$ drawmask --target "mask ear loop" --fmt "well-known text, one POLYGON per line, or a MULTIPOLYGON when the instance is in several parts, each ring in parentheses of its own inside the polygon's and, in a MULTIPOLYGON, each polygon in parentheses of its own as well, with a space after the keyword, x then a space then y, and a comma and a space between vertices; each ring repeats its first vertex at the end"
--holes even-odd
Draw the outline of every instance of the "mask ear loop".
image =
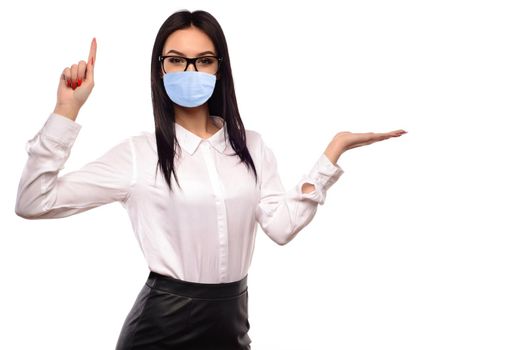
POLYGON ((216 75, 216 79, 219 80, 221 77, 220 72, 221 64, 223 60, 223 57, 219 57, 218 59, 219 63, 218 61, 218 66, 217 71, 215 75, 216 75))

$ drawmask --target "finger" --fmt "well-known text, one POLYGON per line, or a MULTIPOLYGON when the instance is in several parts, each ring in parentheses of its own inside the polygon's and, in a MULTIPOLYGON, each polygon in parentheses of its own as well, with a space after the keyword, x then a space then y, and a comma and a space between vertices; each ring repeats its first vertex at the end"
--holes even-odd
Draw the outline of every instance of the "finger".
POLYGON ((93 38, 91 44, 90 50, 87 63, 87 67, 86 80, 92 81, 94 77, 93 76, 94 66, 96 59, 96 55, 97 47, 96 38, 93 38))
MULTIPOLYGON (((92 59, 92 60, 93 65, 96 60, 96 56, 97 46, 96 38, 93 38, 91 44, 89 55, 88 59, 92 59)), ((89 63, 89 60, 88 61, 89 63)))
POLYGON ((78 70, 78 66, 77 64, 73 64, 71 67, 71 86, 74 90, 77 86, 78 70))
POLYGON ((401 130, 395 130, 397 131, 392 131, 384 133, 373 133, 373 139, 379 140, 383 140, 392 137, 397 137, 403 134, 404 132, 401 130))
POLYGON ((87 66, 85 61, 81 60, 78 64, 78 86, 81 86, 82 82, 85 81, 86 67, 87 66))
POLYGON ((390 132, 388 133, 366 133, 369 135, 366 139, 367 144, 369 144, 387 139, 392 137, 395 136, 395 135, 390 132))
POLYGON ((399 128, 399 130, 392 131, 387 133, 383 133, 379 135, 385 135, 379 139, 383 140, 392 137, 398 137, 407 132, 399 128))
POLYGON ((66 87, 70 87, 71 85, 71 76, 70 69, 71 68, 67 67, 63 70, 62 75, 62 76, 64 84, 66 87))

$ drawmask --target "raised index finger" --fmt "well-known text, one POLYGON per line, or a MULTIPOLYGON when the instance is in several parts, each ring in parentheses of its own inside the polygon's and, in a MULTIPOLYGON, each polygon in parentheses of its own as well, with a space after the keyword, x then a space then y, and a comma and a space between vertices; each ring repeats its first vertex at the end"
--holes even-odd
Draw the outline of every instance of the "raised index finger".
POLYGON ((96 60, 96 53, 97 47, 96 38, 93 38, 91 44, 90 50, 88 58, 88 63, 94 64, 96 60))

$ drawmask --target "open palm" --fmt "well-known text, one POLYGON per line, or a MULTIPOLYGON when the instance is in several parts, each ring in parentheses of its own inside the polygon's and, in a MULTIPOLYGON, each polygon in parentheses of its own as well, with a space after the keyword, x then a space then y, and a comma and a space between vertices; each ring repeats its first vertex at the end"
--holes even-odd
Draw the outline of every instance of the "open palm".
POLYGON ((380 141, 388 139, 392 137, 399 137, 407 132, 399 128, 399 130, 392 131, 384 133, 376 133, 372 132, 364 133, 354 133, 346 131, 340 132, 336 134, 335 138, 340 145, 344 151, 354 148, 362 146, 367 145, 380 141))

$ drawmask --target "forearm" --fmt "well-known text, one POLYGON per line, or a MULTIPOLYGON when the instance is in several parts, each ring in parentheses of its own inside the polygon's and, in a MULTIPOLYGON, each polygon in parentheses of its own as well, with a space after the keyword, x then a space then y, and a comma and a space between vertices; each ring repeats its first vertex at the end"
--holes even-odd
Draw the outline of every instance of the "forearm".
POLYGON ((79 127, 61 116, 50 116, 38 134, 26 143, 26 149, 28 156, 19 184, 16 202, 15 211, 19 216, 26 218, 42 218, 56 201, 58 191, 56 190, 58 174, 64 165, 70 153, 71 148, 75 138, 78 133, 79 127))

